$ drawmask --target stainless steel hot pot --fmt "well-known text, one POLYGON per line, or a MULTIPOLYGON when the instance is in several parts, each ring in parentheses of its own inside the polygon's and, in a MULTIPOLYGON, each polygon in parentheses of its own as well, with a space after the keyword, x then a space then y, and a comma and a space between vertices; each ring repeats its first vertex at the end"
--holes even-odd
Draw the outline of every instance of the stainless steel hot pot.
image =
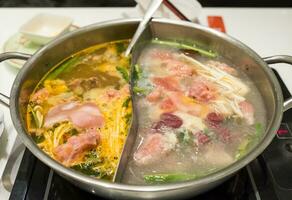
POLYGON ((25 115, 27 102, 30 94, 36 85, 45 74, 54 66, 65 58, 81 50, 96 44, 111 41, 131 38, 139 22, 136 18, 123 20, 110 21, 91 25, 67 34, 49 43, 32 56, 13 52, 9 53, 4 53, 0 55, 0 61, 8 59, 23 59, 27 61, 18 73, 11 90, 10 99, 1 94, 1 102, 9 106, 12 120, 17 131, 24 143, 35 156, 62 176, 77 186, 95 194, 110 198, 117 199, 181 199, 189 196, 193 196, 208 190, 218 185, 258 156, 268 145, 272 140, 280 124, 283 112, 292 107, 292 98, 284 101, 278 81, 267 64, 280 63, 288 63, 292 64, 292 57, 286 56, 274 56, 263 59, 252 50, 237 40, 229 36, 206 27, 183 21, 174 21, 163 19, 154 19, 150 24, 149 30, 154 37, 165 39, 177 39, 189 41, 195 41, 220 54, 230 60, 233 64, 241 67, 249 76, 254 82, 260 91, 263 97, 267 113, 267 120, 268 122, 264 136, 260 143, 245 156, 241 159, 229 166, 217 172, 197 180, 171 184, 142 186, 108 182, 90 177, 65 167, 45 154, 34 142, 28 134, 26 128, 25 115))

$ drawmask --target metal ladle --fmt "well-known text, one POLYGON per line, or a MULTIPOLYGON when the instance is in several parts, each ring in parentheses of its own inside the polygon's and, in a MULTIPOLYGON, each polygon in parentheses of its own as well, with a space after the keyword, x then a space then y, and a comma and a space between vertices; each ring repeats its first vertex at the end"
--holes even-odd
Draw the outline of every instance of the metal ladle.
POLYGON ((143 32, 147 26, 149 21, 150 21, 152 17, 155 12, 159 7, 163 1, 164 0, 151 0, 151 2, 149 6, 146 11, 146 12, 135 33, 127 49, 126 48, 125 56, 129 56, 133 47, 136 43, 138 40, 140 36, 143 32))

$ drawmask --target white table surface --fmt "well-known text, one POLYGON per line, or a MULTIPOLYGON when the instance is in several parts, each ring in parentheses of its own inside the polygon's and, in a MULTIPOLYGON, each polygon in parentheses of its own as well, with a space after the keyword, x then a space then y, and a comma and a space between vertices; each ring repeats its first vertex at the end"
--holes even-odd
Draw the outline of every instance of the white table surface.
MULTIPOLYGON (((256 51, 262 57, 279 54, 283 54, 292 55, 292 28, 291 24, 292 16, 292 9, 285 9, 281 8, 273 9, 245 8, 203 8, 201 19, 205 20, 207 15, 219 15, 223 17, 228 34, 238 39, 256 51)), ((131 13, 131 17, 136 14, 134 8, 0 8, 0 48, 10 36, 18 31, 19 27, 36 14, 41 13, 49 13, 69 16, 73 18, 76 25, 83 26, 97 22, 125 17, 125 13, 131 13)), ((1 177, 9 155, 15 142, 16 136, 16 132, 13 127, 10 117, 8 109, 0 104, 0 110, 4 111, 6 131, 0 137, 0 177, 1 177)), ((4 63, 0 63, 0 92, 8 95, 14 79, 18 70, 4 63)), ((292 66, 284 64, 278 64, 274 66, 277 69, 284 80, 292 94, 292 66)), ((9 193, 2 187, 0 182, 0 199, 4 200, 9 198, 9 193)), ((137 17, 140 14, 136 13, 137 17)))

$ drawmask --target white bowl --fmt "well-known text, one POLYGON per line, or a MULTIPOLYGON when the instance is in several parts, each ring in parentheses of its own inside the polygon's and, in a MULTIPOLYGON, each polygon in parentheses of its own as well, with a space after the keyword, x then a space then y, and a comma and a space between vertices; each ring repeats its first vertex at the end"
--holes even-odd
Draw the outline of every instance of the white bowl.
POLYGON ((72 19, 68 17, 48 14, 39 14, 35 16, 29 21, 20 27, 20 32, 23 34, 30 40, 36 43, 40 44, 44 44, 48 42, 56 37, 62 33, 68 30, 72 23, 72 19))

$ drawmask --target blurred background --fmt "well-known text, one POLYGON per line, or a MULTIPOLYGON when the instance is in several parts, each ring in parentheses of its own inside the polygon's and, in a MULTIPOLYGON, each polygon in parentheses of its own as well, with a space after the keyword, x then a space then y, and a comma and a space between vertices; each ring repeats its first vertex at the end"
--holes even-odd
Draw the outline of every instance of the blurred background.
MULTIPOLYGON (((118 7, 135 6, 136 4, 134 0, 0 0, 0 6, 3 7, 118 7)), ((211 7, 292 7, 292 0, 199 0, 202 6, 211 7)))

